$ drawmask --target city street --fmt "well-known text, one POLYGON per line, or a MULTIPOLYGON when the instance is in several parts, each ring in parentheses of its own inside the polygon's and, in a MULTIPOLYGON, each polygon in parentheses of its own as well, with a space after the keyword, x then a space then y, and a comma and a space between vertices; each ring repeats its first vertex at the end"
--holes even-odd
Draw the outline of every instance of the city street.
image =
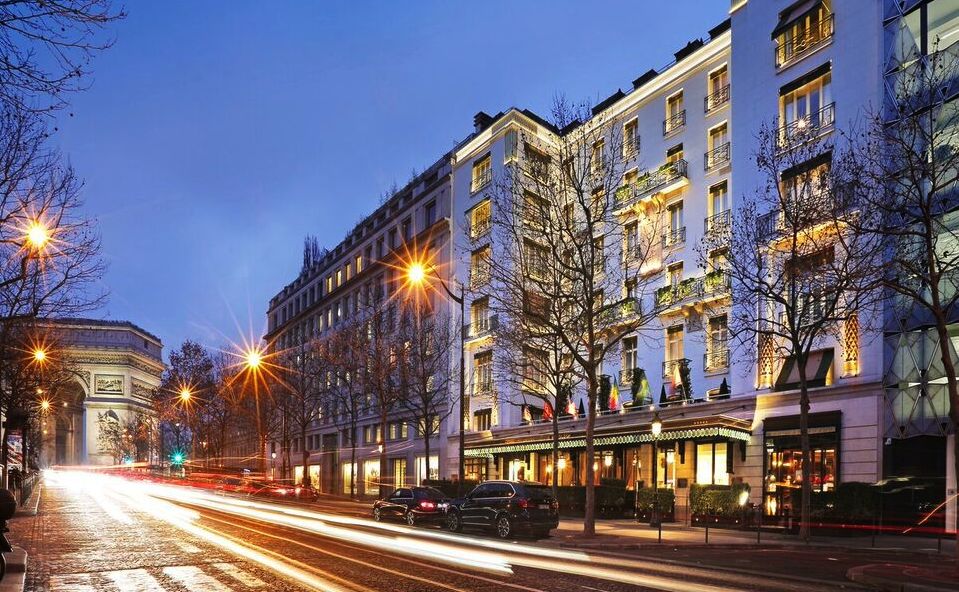
POLYGON ((60 591, 114 590, 158 592, 162 590, 330 590, 477 591, 481 590, 574 591, 689 590, 707 592, 726 590, 802 591, 831 590, 840 587, 772 577, 760 581, 751 575, 643 559, 640 555, 618 556, 561 549, 554 545, 521 539, 504 543, 479 533, 452 535, 438 529, 410 529, 404 525, 377 523, 345 513, 322 512, 298 506, 241 499, 193 489, 80 472, 50 473, 43 487, 38 517, 13 522, 11 539, 27 548, 32 563, 26 589, 60 591))

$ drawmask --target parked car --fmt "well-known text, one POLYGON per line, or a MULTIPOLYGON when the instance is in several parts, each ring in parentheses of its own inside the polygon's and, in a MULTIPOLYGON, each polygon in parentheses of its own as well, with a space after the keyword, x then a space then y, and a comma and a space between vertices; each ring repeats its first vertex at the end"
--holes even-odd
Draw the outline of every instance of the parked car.
POLYGON ((493 529, 500 538, 507 539, 520 532, 539 537, 549 536, 550 531, 558 526, 559 518, 559 503, 552 495, 551 489, 538 483, 519 481, 487 481, 477 486, 464 498, 452 501, 447 510, 447 528, 453 532, 458 532, 465 527, 481 527, 487 529, 493 529))
POLYGON ((443 523, 446 516, 445 512, 450 500, 443 492, 431 487, 404 487, 395 489, 387 498, 374 501, 372 513, 374 520, 379 521, 386 519, 404 520, 410 527, 423 522, 443 523))

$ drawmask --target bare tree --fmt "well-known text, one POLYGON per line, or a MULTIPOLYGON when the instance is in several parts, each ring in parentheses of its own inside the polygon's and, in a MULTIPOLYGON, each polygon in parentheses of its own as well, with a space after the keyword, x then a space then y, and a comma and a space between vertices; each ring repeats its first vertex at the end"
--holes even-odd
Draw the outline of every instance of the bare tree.
POLYGON ((90 62, 94 56, 112 45, 112 39, 105 34, 105 27, 125 16, 122 10, 115 9, 111 0, 56 0, 40 2, 29 0, 8 0, 0 4, 0 101, 4 106, 37 111, 47 111, 63 107, 66 102, 66 95, 84 88, 90 62))
POLYGON ((320 386, 321 406, 332 419, 350 446, 350 498, 356 498, 357 431, 362 412, 362 388, 363 382, 360 377, 365 370, 365 338, 362 325, 357 324, 344 326, 328 335, 316 346, 321 369, 321 382, 320 386))
POLYGON ((858 364, 859 335, 880 317, 876 310, 881 291, 877 289, 876 275, 881 255, 881 243, 870 234, 857 231, 854 223, 872 215, 861 204, 862 192, 854 181, 852 151, 822 135, 824 127, 833 123, 820 113, 800 123, 764 125, 758 133, 754 161, 763 184, 745 197, 731 224, 730 236, 706 235, 701 263, 731 284, 730 330, 743 357, 758 362, 759 386, 774 387, 775 360, 784 359, 778 387, 799 389, 799 420, 803 473, 799 535, 808 539, 812 473, 809 432, 810 388, 825 385, 826 378, 815 376, 820 361, 812 352, 833 339, 844 349, 846 364, 858 364))
MULTIPOLYGON (((956 354, 950 329, 959 319, 959 224, 955 212, 959 199, 959 104, 954 97, 959 84, 959 56, 956 45, 940 49, 937 39, 927 56, 905 59, 888 86, 892 95, 892 105, 887 111, 867 110, 864 125, 845 132, 846 141, 858 148, 853 153, 863 208, 877 214, 858 222, 858 230, 874 233, 882 238, 887 256, 882 277, 888 298, 887 305, 899 331, 906 332, 919 327, 927 328, 936 335, 938 346, 935 351, 945 383, 948 401, 937 404, 939 413, 947 407, 953 433, 959 434, 959 385, 956 354)), ((954 439, 956 469, 959 473, 959 438, 954 439)), ((916 48, 903 47, 899 53, 910 57, 916 48)), ((930 401, 935 394, 926 391, 930 401)))
POLYGON ((448 314, 429 313, 425 294, 417 294, 414 306, 403 315, 397 333, 398 341, 403 344, 401 357, 399 361, 400 389, 399 405, 410 414, 418 434, 424 438, 425 475, 428 480, 430 473, 430 441, 439 434, 442 423, 453 411, 450 388, 456 377, 450 372, 450 352, 454 351, 459 337, 448 314))
POLYGON ((284 366, 289 376, 285 382, 290 395, 290 409, 289 424, 295 435, 299 440, 303 468, 302 483, 303 487, 311 487, 309 474, 310 454, 307 444, 307 432, 313 423, 319 418, 321 410, 321 399, 319 395, 320 365, 315 343, 307 341, 284 352, 285 361, 284 366))
POLYGON ((625 335, 644 330, 657 315, 652 295, 653 276, 643 272, 643 263, 659 258, 659 208, 655 201, 637 199, 632 183, 623 176, 634 155, 635 142, 623 142, 622 123, 599 114, 594 116, 587 105, 576 106, 559 97, 551 110, 552 135, 547 139, 524 133, 518 143, 517 153, 507 178, 496 180, 491 190, 492 228, 489 252, 481 264, 471 269, 473 285, 489 283, 483 290, 502 324, 522 323, 545 336, 552 336, 562 344, 564 354, 582 375, 586 393, 586 511, 583 534, 591 537, 595 532, 595 481, 593 436, 600 389, 600 366, 607 353, 614 350, 625 335), (642 209, 643 231, 630 238, 629 247, 620 248, 626 239, 622 220, 642 209))

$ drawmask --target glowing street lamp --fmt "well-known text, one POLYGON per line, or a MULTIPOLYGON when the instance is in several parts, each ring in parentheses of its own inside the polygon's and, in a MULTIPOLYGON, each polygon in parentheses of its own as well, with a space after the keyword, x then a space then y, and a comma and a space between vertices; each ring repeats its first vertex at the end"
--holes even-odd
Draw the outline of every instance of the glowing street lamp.
POLYGON ((418 262, 411 263, 407 270, 407 278, 411 284, 419 286, 424 282, 426 275, 426 271, 424 265, 418 262))
POLYGON ((248 369, 253 370, 257 370, 262 363, 263 359, 262 353, 257 348, 252 348, 244 353, 244 361, 248 369))
POLYGON ((33 352, 33 358, 35 362, 40 363, 45 362, 47 358, 47 354, 45 350, 41 348, 36 348, 33 352))
POLYGON ((49 411, 49 410, 51 406, 50 401, 49 401, 45 399, 41 401, 40 406, 42 411, 45 412, 49 411))
POLYGON ((26 229, 25 235, 26 241, 29 246, 35 250, 41 250, 50 240, 50 230, 39 220, 33 220, 26 229))
POLYGON ((188 403, 192 397, 192 393, 189 387, 182 387, 179 393, 180 400, 184 403, 188 403))

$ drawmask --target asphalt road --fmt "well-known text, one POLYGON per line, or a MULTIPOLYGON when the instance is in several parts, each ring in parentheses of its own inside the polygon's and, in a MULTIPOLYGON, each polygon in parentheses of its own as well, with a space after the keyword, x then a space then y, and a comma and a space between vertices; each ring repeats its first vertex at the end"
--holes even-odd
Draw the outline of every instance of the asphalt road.
POLYGON ((310 508, 233 497, 182 487, 129 481, 97 475, 61 474, 49 479, 41 503, 42 537, 32 554, 32 589, 56 591, 120 590, 124 592, 289 590, 370 591, 441 591, 466 592, 495 590, 536 592, 665 590, 703 592, 743 590, 814 592, 841 588, 770 576, 730 572, 707 566, 679 565, 662 559, 575 551, 523 539, 503 543, 484 533, 453 535, 442 530, 376 522, 357 516, 357 506, 325 502, 310 508))

